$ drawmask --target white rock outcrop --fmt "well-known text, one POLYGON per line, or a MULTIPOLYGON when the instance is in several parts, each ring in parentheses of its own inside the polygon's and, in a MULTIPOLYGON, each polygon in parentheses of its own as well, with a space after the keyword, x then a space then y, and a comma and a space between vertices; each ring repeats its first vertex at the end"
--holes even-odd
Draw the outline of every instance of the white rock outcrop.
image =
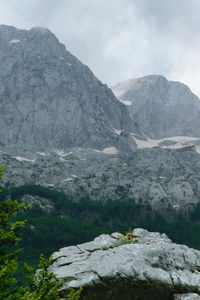
POLYGON ((65 282, 61 292, 61 296, 65 296, 71 288, 78 288, 83 285, 84 288, 81 299, 100 299, 114 299, 118 300, 125 299, 129 300, 136 299, 146 300, 153 299, 171 300, 172 299, 199 299, 200 291, 200 251, 195 250, 183 245, 174 244, 165 234, 154 233, 138 228, 132 231, 132 236, 136 237, 136 242, 132 244, 119 245, 120 233, 115 233, 111 235, 101 235, 91 242, 75 246, 66 247, 53 254, 54 262, 51 269, 56 275, 58 280, 62 279, 66 276, 65 282))

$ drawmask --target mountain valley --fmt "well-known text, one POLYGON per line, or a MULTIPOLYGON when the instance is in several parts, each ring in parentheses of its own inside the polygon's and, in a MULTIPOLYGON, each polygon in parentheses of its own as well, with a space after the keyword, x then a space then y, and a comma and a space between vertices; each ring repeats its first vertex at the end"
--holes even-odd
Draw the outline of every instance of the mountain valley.
POLYGON ((130 227, 142 227, 148 230, 166 232, 174 242, 184 243, 200 250, 200 101, 187 86, 179 82, 172 82, 160 75, 150 75, 142 78, 132 79, 110 88, 98 80, 88 67, 84 65, 65 48, 51 31, 45 28, 35 27, 29 30, 19 30, 12 26, 0 25, 0 109, 1 113, 0 164, 5 164, 8 171, 4 176, 1 184, 4 190, 1 194, 2 199, 9 197, 22 201, 30 206, 29 211, 21 214, 20 218, 29 220, 24 232, 25 238, 21 245, 26 249, 21 265, 27 256, 34 265, 40 252, 49 255, 60 247, 86 242, 102 233, 110 233, 117 230, 123 232, 130 227))

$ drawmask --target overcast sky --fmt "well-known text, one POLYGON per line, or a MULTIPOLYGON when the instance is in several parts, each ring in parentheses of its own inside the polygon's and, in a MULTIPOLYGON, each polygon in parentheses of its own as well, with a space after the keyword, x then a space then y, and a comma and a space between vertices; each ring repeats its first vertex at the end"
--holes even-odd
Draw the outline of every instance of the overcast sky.
POLYGON ((87 64, 97 77, 102 81, 110 85, 132 78, 144 76, 151 74, 161 74, 169 79, 184 82, 200 97, 200 0, 86 0, 0 0, 0 23, 27 29, 36 26, 45 26, 52 30, 71 53, 78 57, 83 63, 87 64))

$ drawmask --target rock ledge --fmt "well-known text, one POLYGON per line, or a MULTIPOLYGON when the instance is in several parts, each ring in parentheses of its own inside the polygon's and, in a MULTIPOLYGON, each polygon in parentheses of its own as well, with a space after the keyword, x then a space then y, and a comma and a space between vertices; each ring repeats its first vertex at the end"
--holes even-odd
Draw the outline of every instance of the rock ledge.
POLYGON ((61 296, 66 296, 71 288, 78 288, 84 285, 84 289, 81 299, 88 300, 97 299, 120 299, 139 299, 143 300, 150 299, 178 299, 200 299, 200 251, 188 247, 184 245, 175 244, 164 234, 147 232, 149 231, 138 228, 133 230, 132 234, 136 239, 136 243, 118 246, 120 234, 116 233, 109 235, 104 234, 94 239, 94 241, 75 246, 65 247, 54 253, 54 262, 51 269, 57 276, 58 281, 66 277, 65 283, 61 292, 61 296))

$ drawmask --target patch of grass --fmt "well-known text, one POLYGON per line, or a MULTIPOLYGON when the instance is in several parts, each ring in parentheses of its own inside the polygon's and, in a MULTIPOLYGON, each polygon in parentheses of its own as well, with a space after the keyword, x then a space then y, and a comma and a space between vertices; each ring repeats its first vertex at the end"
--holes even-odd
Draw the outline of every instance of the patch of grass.
POLYGON ((129 231, 124 235, 121 235, 118 239, 118 243, 114 246, 116 247, 120 247, 118 246, 129 244, 133 244, 137 243, 136 238, 134 236, 133 237, 129 231))

